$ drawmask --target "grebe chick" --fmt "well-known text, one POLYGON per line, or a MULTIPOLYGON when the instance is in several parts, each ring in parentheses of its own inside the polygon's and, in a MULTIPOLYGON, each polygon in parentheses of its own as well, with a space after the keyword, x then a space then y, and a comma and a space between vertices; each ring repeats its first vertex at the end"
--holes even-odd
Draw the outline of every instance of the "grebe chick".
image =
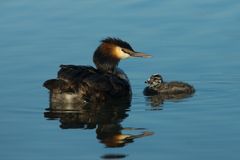
POLYGON ((43 86, 50 90, 50 102, 65 103, 93 102, 105 102, 111 100, 125 98, 128 100, 130 99, 132 94, 131 89, 127 75, 117 66, 120 60, 132 57, 142 57, 146 58, 150 57, 150 55, 134 51, 130 44, 126 42, 116 38, 107 38, 103 40, 102 39, 101 43, 95 51, 93 57, 93 61, 96 65, 96 69, 90 66, 68 65, 60 65, 60 70, 58 71, 58 75, 56 79, 51 79, 44 82, 43 86))
POLYGON ((148 84, 148 85, 144 90, 144 95, 164 95, 162 96, 166 95, 168 99, 169 98, 174 97, 178 95, 190 95, 194 93, 195 91, 194 87, 186 83, 177 81, 167 82, 163 81, 163 79, 161 75, 159 74, 154 74, 146 81, 144 82, 148 84))

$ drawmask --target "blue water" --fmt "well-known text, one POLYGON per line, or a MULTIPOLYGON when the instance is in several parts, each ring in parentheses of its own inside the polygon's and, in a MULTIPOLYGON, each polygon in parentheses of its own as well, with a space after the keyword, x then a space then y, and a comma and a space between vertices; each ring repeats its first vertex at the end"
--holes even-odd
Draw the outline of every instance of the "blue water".
POLYGON ((239 90, 240 86, 240 28, 240 2, 236 0, 203 0, 199 1, 187 0, 159 1, 133 0, 118 2, 104 0, 100 1, 50 0, 35 1, 31 0, 1 0, 0 5, 0 95, 1 99, 0 108, 0 156, 2 160, 73 159, 163 159, 167 160, 180 159, 199 159, 238 160, 240 148, 240 108, 238 102, 240 98, 239 90), (60 128, 62 121, 58 118, 50 120, 44 115, 45 109, 49 107, 47 90, 42 87, 42 83, 47 79, 56 77, 59 64, 85 64, 92 65, 92 54, 102 38, 108 36, 118 37, 129 42, 135 50, 145 52, 153 55, 152 59, 131 59, 121 62, 120 66, 128 75, 131 81, 133 92, 133 97, 131 105, 124 113, 125 117, 117 124, 125 128, 130 127, 136 130, 121 130, 126 134, 136 135, 147 131, 155 134, 142 138, 138 138, 122 147, 108 147, 97 138, 96 128, 89 129, 85 128, 65 129, 60 128), (144 82, 152 73, 160 73, 167 80, 178 80, 187 82, 195 86, 196 92, 194 96, 186 99, 165 101, 160 106, 152 107, 141 92, 145 86, 144 82))

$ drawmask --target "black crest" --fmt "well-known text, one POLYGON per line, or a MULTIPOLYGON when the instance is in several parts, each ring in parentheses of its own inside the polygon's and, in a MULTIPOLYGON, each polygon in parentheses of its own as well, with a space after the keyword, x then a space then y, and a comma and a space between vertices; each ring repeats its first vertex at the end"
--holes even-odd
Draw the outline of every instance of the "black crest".
POLYGON ((129 49, 133 51, 134 51, 130 45, 130 44, 118 38, 114 38, 108 37, 105 39, 101 40, 101 42, 106 43, 114 44, 115 45, 120 46, 120 47, 129 49))

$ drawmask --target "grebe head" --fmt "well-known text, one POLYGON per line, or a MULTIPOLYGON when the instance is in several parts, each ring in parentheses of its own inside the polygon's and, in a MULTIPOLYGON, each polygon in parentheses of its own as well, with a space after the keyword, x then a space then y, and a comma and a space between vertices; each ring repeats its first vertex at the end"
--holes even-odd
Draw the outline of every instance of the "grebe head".
POLYGON ((150 86, 148 87, 155 87, 163 83, 163 79, 161 75, 159 74, 154 74, 146 81, 144 82, 146 83, 150 86))
POLYGON ((97 68, 98 69, 105 72, 114 72, 120 60, 132 57, 142 57, 146 58, 151 57, 150 55, 143 53, 134 51, 132 47, 126 42, 117 38, 106 38, 101 41, 101 43, 98 47, 94 53, 93 58, 93 60, 97 68))

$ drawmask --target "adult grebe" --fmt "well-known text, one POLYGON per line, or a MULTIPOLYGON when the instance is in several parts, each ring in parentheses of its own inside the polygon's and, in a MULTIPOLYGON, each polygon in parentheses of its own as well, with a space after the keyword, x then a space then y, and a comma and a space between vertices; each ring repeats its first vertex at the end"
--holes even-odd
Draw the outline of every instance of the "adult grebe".
POLYGON ((177 98, 178 96, 182 97, 193 94, 195 91, 194 87, 186 83, 177 81, 168 82, 164 82, 162 76, 159 74, 154 74, 146 81, 144 82, 148 84, 148 85, 144 90, 144 94, 147 95, 155 95, 159 94, 160 95, 165 96, 165 99, 173 98, 177 98))
POLYGON ((105 102, 111 100, 119 99, 123 98, 130 99, 132 94, 131 91, 131 87, 127 76, 121 69, 117 67, 120 60, 132 57, 150 57, 150 55, 134 51, 130 45, 126 42, 116 38, 107 38, 103 40, 94 53, 93 57, 93 61, 95 64, 97 69, 90 66, 63 65, 60 65, 60 69, 58 73, 57 79, 51 79, 44 82, 43 86, 50 90, 50 102, 67 103, 90 102, 105 102))

